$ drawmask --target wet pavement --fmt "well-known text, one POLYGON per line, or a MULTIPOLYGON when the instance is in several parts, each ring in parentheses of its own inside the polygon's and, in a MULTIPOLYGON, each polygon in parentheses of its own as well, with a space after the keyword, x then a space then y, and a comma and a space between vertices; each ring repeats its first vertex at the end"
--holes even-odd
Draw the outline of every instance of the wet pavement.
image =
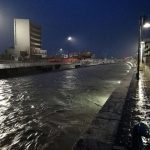
POLYGON ((131 67, 126 64, 111 64, 109 65, 101 65, 95 66, 76 69, 66 70, 58 72, 53 72, 42 74, 12 78, 0 80, 0 150, 70 150, 78 138, 88 127, 95 116, 95 115, 102 107, 116 87, 117 88, 119 86, 122 79, 127 76, 131 67))
MULTIPOLYGON (((124 106, 122 118, 120 122, 116 139, 114 145, 117 146, 128 149, 132 148, 131 147, 131 143, 132 137, 131 135, 133 127, 137 122, 138 124, 139 117, 141 120, 141 121, 145 123, 150 127, 150 86, 150 77, 147 76, 143 73, 145 72, 140 72, 140 78, 138 82, 136 79, 134 74, 134 76, 131 83, 126 99, 125 105, 124 106)), ((147 139, 144 140, 145 144, 148 143, 150 142, 145 140, 147 139)))

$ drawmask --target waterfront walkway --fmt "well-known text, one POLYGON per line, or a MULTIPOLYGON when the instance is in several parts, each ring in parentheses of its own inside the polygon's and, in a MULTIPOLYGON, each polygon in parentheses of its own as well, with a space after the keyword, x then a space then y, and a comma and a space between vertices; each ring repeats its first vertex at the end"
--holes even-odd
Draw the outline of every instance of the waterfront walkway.
POLYGON ((124 107, 122 118, 120 123, 117 135, 115 142, 114 147, 115 150, 123 150, 126 148, 130 148, 131 146, 131 138, 132 140, 131 134, 133 126, 137 123, 139 118, 141 118, 142 122, 146 123, 150 128, 150 76, 148 77, 146 73, 142 72, 140 72, 140 78, 138 82, 135 77, 136 76, 134 76, 130 86, 126 100, 124 107))
POLYGON ((112 150, 112 149, 114 142, 115 138, 116 140, 117 131, 122 115, 123 108, 126 100, 127 95, 133 76, 134 73, 132 69, 129 74, 122 80, 120 85, 115 89, 104 105, 96 115, 91 124, 87 130, 87 131, 83 133, 73 147, 73 150, 112 150))

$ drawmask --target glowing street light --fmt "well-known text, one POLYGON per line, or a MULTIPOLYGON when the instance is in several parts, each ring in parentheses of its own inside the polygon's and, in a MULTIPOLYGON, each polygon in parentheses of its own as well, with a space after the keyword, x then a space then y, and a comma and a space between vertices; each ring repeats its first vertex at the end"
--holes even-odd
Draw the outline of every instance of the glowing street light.
POLYGON ((64 50, 61 48, 58 50, 61 52, 64 50))
MULTIPOLYGON (((76 37, 72 36, 67 36, 69 37, 65 37, 67 38, 65 39, 68 44, 68 46, 70 49, 73 48, 74 49, 76 45, 77 47, 77 43, 78 39, 76 37)), ((69 54, 71 52, 71 49, 70 51, 69 49, 70 52, 69 53, 68 51, 68 56, 69 54)))
POLYGON ((150 28, 150 23, 148 22, 146 22, 143 26, 143 28, 150 28))
POLYGON ((143 53, 142 51, 143 47, 142 49, 143 41, 142 43, 143 39, 143 33, 142 35, 143 28, 150 28, 150 23, 149 22, 145 22, 146 18, 147 19, 145 16, 141 16, 139 22, 139 34, 138 49, 138 55, 137 66, 137 70, 136 77, 138 81, 139 79, 139 74, 140 66, 140 62, 142 59, 142 53, 143 53), (140 53, 141 55, 141 60, 140 57, 140 53))
POLYGON ((73 39, 70 35, 67 39, 68 41, 72 41, 73 39))

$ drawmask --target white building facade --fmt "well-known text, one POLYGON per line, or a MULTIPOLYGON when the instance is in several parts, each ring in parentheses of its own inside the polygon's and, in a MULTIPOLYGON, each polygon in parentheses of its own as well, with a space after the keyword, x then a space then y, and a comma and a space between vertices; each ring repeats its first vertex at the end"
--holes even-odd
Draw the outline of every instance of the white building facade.
POLYGON ((41 27, 34 24, 28 19, 14 19, 14 53, 15 57, 19 58, 20 57, 26 57, 30 58, 39 56, 40 57, 45 57, 47 56, 47 52, 46 50, 42 50, 41 45, 42 45, 41 38, 41 27))

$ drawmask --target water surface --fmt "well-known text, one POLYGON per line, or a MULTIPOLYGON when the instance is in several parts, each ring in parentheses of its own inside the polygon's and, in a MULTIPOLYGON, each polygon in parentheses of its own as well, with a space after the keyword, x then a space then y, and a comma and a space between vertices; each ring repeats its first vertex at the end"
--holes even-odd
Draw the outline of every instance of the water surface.
POLYGON ((3 150, 70 150, 74 143, 83 132, 87 129, 95 114, 98 112, 112 92, 118 85, 120 80, 127 74, 127 70, 129 70, 129 66, 124 64, 120 65, 113 64, 111 65, 101 65, 92 67, 75 69, 37 75, 31 76, 12 78, 5 80, 0 80, 0 148, 3 150))

